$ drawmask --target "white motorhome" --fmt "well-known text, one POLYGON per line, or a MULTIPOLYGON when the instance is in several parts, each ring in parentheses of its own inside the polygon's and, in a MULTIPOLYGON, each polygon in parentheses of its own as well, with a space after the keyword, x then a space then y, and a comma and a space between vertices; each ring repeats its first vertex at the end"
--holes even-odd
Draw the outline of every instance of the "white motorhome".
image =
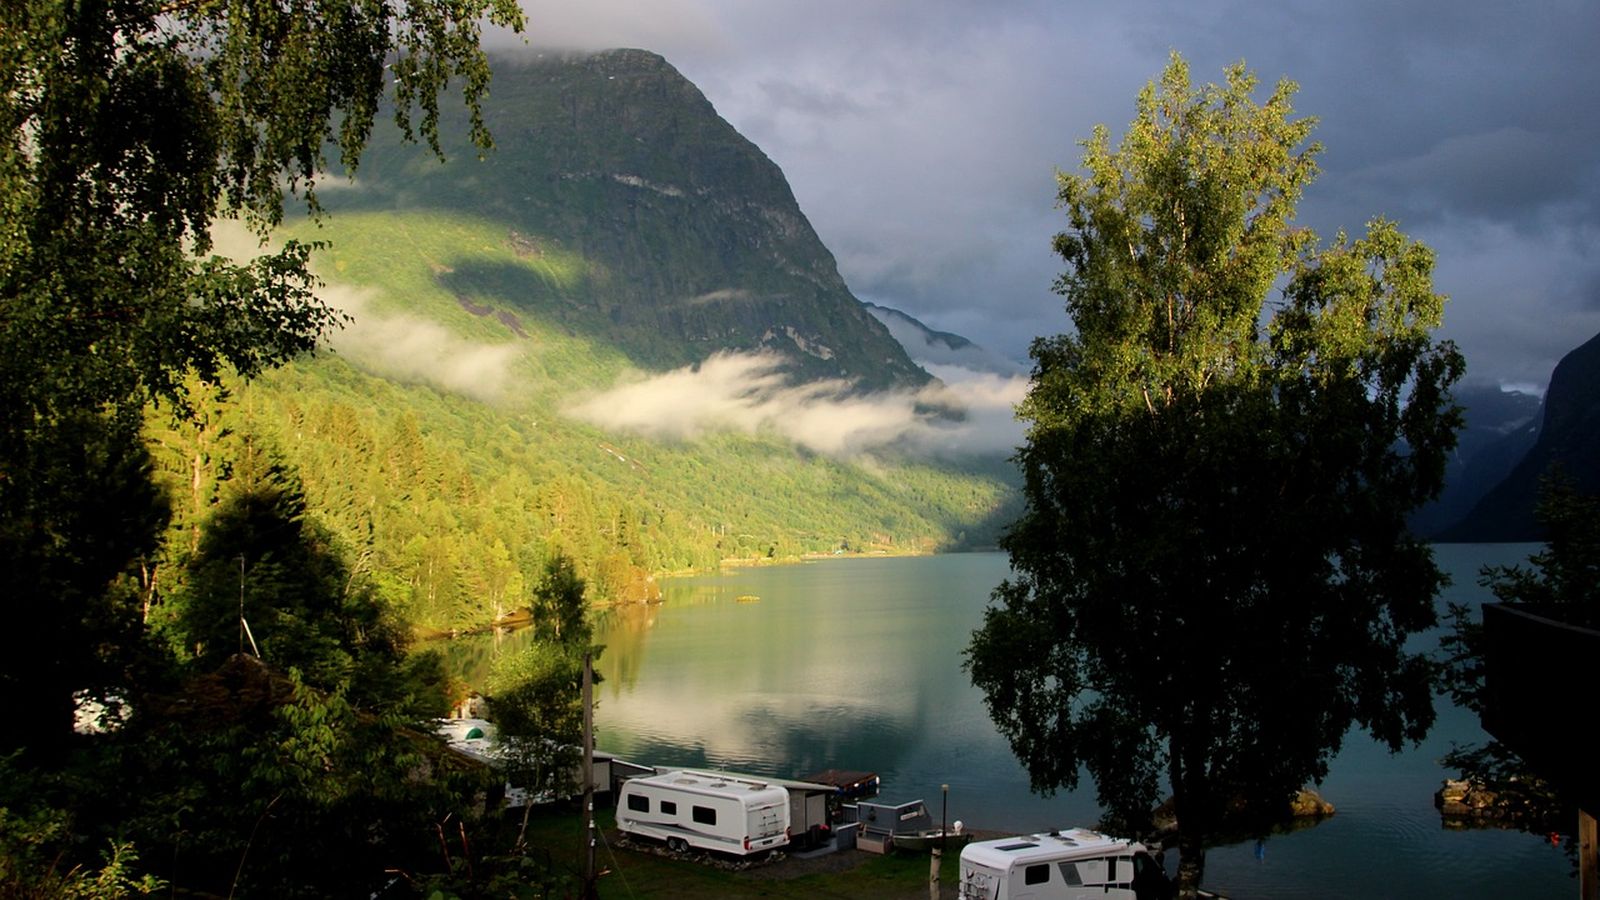
POLYGON ((1142 844, 1119 839, 1083 828, 971 843, 961 851, 958 900, 1164 900, 1171 895, 1171 886, 1160 866, 1142 844))
POLYGON ((617 827, 627 834, 665 841, 670 848, 678 852, 691 847, 737 855, 747 855, 783 846, 789 842, 790 803, 788 790, 753 776, 686 770, 670 770, 653 776, 632 778, 624 782, 617 798, 617 827))

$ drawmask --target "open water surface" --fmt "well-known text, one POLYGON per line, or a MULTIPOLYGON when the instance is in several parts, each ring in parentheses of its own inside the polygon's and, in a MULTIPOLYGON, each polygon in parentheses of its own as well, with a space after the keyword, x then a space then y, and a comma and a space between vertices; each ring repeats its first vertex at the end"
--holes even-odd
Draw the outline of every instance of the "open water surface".
MULTIPOLYGON (((1030 793, 1027 776, 989 720, 981 699, 961 669, 962 653, 992 590, 1009 572, 1005 555, 994 553, 907 558, 841 559, 668 580, 663 604, 610 615, 602 624, 597 746, 643 764, 706 767, 794 778, 828 767, 880 773, 886 802, 924 798, 936 815, 947 783, 949 818, 987 829, 1022 831, 1093 824, 1099 816, 1092 781, 1085 776, 1079 790, 1045 799, 1030 793)), ((1486 740, 1474 716, 1440 699, 1438 721, 1425 743, 1394 756, 1359 732, 1349 735, 1320 791, 1338 808, 1335 816, 1312 828, 1209 852, 1206 885, 1236 898, 1567 897, 1577 891, 1566 855, 1541 838, 1512 830, 1444 830, 1431 799, 1446 774, 1437 761, 1453 744, 1486 740)), ((1491 597, 1476 582, 1481 565, 1521 562, 1533 545, 1439 545, 1435 556, 1456 582, 1439 601, 1482 602, 1491 597)), ((1435 647, 1437 633, 1418 638, 1435 647)))

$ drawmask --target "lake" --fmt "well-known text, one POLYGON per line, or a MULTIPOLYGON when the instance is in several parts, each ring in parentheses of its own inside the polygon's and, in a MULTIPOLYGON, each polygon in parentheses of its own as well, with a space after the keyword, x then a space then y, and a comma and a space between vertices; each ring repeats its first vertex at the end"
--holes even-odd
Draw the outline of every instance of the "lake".
MULTIPOLYGON (((949 784, 949 816, 975 828, 1022 831, 1093 824, 1099 816, 1092 781, 1085 776, 1078 791, 1044 798, 1029 793, 1027 776, 994 728, 961 667, 961 654, 994 586, 1009 572, 1005 555, 992 553, 907 558, 839 559, 667 580, 663 604, 608 615, 598 637, 605 645, 596 713, 598 746, 630 760, 796 778, 827 767, 879 772, 886 802, 924 798, 937 815, 943 784, 949 784)), ((1567 897, 1577 890, 1566 855, 1543 839, 1515 831, 1443 829, 1431 798, 1447 773, 1436 762, 1453 744, 1485 741, 1475 716, 1440 699, 1438 721, 1426 742, 1394 756, 1360 733, 1351 733, 1320 789, 1338 813, 1314 828, 1210 851, 1205 884, 1236 898, 1502 897, 1567 897)), ((1532 545, 1440 545, 1435 556, 1455 582, 1440 601, 1480 602, 1491 597, 1476 582, 1480 565, 1521 562, 1532 545)), ((1419 637, 1434 647, 1437 633, 1419 637)))

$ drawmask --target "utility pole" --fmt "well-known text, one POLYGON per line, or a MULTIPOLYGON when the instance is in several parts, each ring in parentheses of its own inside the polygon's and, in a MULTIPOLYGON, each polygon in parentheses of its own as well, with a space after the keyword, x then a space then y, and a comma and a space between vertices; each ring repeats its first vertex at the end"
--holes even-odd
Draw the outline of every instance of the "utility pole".
POLYGON ((586 649, 582 674, 583 746, 583 762, 582 769, 586 848, 584 870, 584 897, 588 900, 598 897, 596 870, 596 834, 594 818, 593 731, 592 674, 592 651, 586 649))
POLYGON ((1588 810, 1580 809, 1578 830, 1579 848, 1578 860, 1579 868, 1580 897, 1584 900, 1597 900, 1600 896, 1600 856, 1596 846, 1600 833, 1595 816, 1588 810))

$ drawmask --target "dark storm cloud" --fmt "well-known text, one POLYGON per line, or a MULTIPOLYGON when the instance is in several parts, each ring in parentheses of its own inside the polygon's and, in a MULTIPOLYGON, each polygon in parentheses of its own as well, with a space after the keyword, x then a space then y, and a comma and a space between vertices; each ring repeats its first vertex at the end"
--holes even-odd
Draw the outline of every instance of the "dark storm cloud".
POLYGON ((532 34, 542 42, 582 47, 639 46, 658 51, 699 85, 723 115, 784 168, 802 205, 856 293, 1020 359, 1031 336, 1066 329, 1060 300, 1048 290, 1060 267, 1048 245, 1062 221, 1054 209, 1054 169, 1076 169, 1082 140, 1098 122, 1119 133, 1132 115, 1134 95, 1176 49, 1189 59, 1196 81, 1219 80, 1225 64, 1244 59, 1267 89, 1282 76, 1299 82, 1298 110, 1318 118, 1323 176, 1304 197, 1300 219, 1328 236, 1383 214, 1437 251, 1436 289, 1451 296, 1444 333, 1461 343, 1476 379, 1542 383, 1560 356, 1600 329, 1600 120, 1591 110, 1600 94, 1600 14, 1592 0, 1521 5, 1483 2, 1244 2, 1199 4, 1169 0, 1123 3, 810 0, 806 3, 735 0, 596 0, 578 5, 529 0, 532 34))

